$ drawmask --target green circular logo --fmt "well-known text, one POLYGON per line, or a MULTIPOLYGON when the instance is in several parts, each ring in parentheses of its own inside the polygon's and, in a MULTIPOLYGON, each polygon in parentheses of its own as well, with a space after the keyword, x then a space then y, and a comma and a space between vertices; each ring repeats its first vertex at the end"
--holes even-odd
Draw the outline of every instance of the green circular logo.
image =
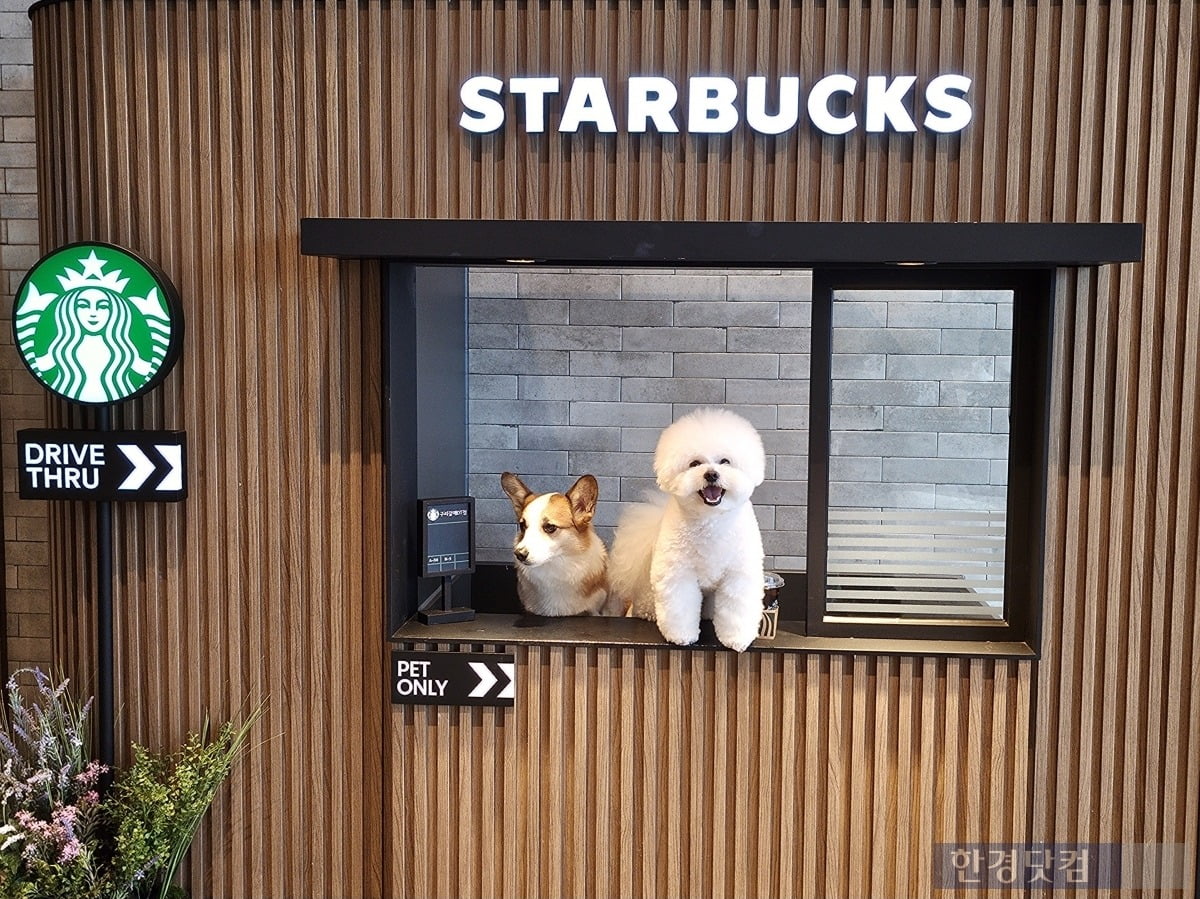
POLYGON ((49 390, 78 404, 110 404, 139 396, 160 384, 176 361, 182 344, 183 318, 178 296, 171 282, 156 268, 125 249, 102 243, 75 243, 47 253, 25 276, 16 294, 12 319, 16 346, 27 368, 49 390))

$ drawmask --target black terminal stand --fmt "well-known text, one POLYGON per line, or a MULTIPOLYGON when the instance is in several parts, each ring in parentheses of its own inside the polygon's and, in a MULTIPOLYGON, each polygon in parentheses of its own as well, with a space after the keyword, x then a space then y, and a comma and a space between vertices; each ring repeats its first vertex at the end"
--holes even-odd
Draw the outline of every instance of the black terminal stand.
POLYGON ((426 624, 442 624, 472 620, 476 613, 469 605, 457 607, 452 604, 452 582, 455 575, 474 572, 474 501, 472 497, 421 499, 421 576, 426 577, 441 577, 441 609, 431 608, 417 611, 418 620, 426 624))
POLYGON ((427 609, 419 611, 417 617, 423 624, 442 624, 472 620, 476 617, 474 609, 468 606, 462 607, 454 607, 451 598, 453 576, 445 576, 442 580, 441 592, 442 596, 441 609, 427 609))

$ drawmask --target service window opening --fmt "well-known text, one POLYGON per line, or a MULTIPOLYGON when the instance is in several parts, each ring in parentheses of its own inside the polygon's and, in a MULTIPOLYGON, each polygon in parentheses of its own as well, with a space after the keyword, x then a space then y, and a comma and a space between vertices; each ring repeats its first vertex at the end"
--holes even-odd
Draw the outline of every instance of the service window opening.
MULTIPOLYGON (((1019 301, 1043 312, 1050 306, 1046 279, 996 271, 927 274, 903 269, 818 273, 816 340, 812 270, 731 270, 545 269, 518 267, 475 267, 468 272, 468 485, 478 504, 477 556, 483 565, 511 566, 515 528, 511 504, 500 489, 500 473, 514 470, 536 491, 565 491, 576 478, 591 473, 601 485, 595 525, 609 546, 622 509, 655 493, 653 454, 661 429, 695 407, 720 406, 739 412, 760 431, 767 454, 767 477, 753 495, 768 570, 784 577, 779 616, 799 633, 991 640, 1000 629, 1015 636, 1030 618, 1029 545, 1010 555, 1010 435, 1014 411, 1022 417, 1022 460, 1036 436, 1028 423, 1045 415, 1044 385, 1029 379, 1016 409, 1013 404, 1014 321, 1023 320, 1026 364, 1039 370, 1036 335, 1049 319, 1015 311, 1019 301), (1006 591, 1006 570, 1016 564, 1026 576, 1006 591)), ((488 578, 477 604, 495 611, 520 611, 503 579, 488 578)), ((1017 533, 1040 528, 1026 483, 1018 488, 1017 533)))
POLYGON ((651 636, 632 622, 607 629, 520 623, 511 557, 516 521, 499 475, 512 470, 537 491, 562 491, 587 473, 600 485, 595 524, 610 543, 622 509, 654 491, 652 452, 662 430, 693 408, 715 406, 739 412, 762 434, 767 475, 753 495, 766 569, 785 576, 779 595, 779 649, 1036 656, 1040 637, 1055 292, 1079 269, 1142 260, 1143 226, 1133 223, 616 222, 437 219, 303 219, 300 239, 305 254, 387 262, 382 268, 382 387, 388 634, 398 634, 434 594, 412 564, 414 500, 468 494, 477 501, 476 562, 469 589, 477 611, 511 613, 472 625, 468 635, 530 642, 563 641, 648 645, 651 636))
POLYGON ((819 271, 814 288, 811 472, 808 634, 980 640, 1028 639, 1040 598, 1050 326, 1054 284, 1048 272, 990 271, 877 270, 819 271))
POLYGON ((662 429, 694 407, 721 406, 740 413, 760 432, 767 455, 766 481, 752 495, 764 546, 766 570, 781 573, 786 581, 781 617, 802 618, 806 555, 811 296, 812 273, 808 270, 541 269, 529 266, 471 268, 468 274, 468 486, 477 503, 477 555, 481 564, 511 565, 515 526, 512 505, 500 489, 500 473, 512 470, 536 491, 565 491, 580 475, 594 474, 601 489, 595 525, 609 547, 621 508, 654 493, 653 452, 662 429))

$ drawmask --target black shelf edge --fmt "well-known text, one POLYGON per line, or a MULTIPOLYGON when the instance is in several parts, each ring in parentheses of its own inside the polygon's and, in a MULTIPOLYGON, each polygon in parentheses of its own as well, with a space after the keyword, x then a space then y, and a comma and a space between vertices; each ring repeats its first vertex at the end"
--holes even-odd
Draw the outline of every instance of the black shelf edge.
MULTIPOLYGON (((411 619, 392 634, 391 643, 404 646, 448 645, 452 646, 571 645, 641 648, 669 651, 729 651, 714 640, 710 626, 702 628, 700 643, 680 647, 665 641, 653 623, 639 619, 601 616, 548 618, 538 616, 483 613, 470 621, 431 626, 411 619)), ((1023 642, 1004 642, 812 637, 799 633, 796 622, 781 621, 775 640, 757 639, 746 652, 809 652, 831 654, 859 654, 883 656, 952 657, 974 657, 1035 659, 1038 655, 1034 648, 1023 642)))
POLYGON ((1144 225, 1136 223, 883 222, 680 222, 546 221, 360 218, 302 218, 299 247, 304 255, 354 259, 385 259, 421 264, 502 264, 736 267, 801 267, 875 264, 915 264, 960 266, 1054 267, 1139 262, 1144 258, 1144 225))

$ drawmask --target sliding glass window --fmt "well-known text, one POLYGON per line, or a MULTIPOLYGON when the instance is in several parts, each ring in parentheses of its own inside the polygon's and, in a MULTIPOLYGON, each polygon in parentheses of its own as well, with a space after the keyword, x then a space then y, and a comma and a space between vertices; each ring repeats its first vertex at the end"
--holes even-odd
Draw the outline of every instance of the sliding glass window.
POLYGON ((1049 322, 1053 284, 1051 272, 939 271, 893 267, 867 271, 817 271, 813 283, 812 417, 810 459, 808 633, 815 635, 1032 641, 1040 598, 1040 580, 1049 322))

